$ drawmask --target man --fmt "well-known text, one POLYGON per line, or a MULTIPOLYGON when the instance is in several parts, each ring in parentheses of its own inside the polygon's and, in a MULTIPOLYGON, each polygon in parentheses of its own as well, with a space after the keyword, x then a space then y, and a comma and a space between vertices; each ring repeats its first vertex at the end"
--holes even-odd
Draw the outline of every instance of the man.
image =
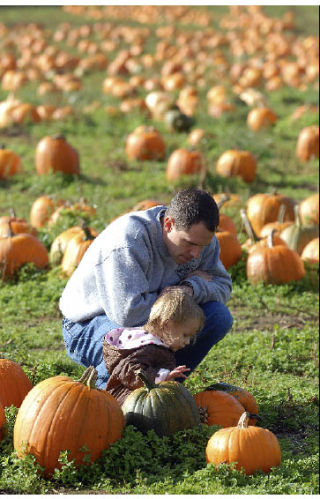
POLYGON ((205 326, 196 337, 196 341, 175 353, 177 365, 187 365, 191 373, 202 360, 214 344, 221 340, 232 326, 232 317, 225 304, 229 299, 232 287, 230 277, 219 259, 220 250, 215 231, 219 223, 219 211, 211 195, 202 190, 193 188, 177 192, 168 207, 159 206, 143 211, 130 212, 118 218, 105 228, 88 248, 79 265, 70 278, 61 296, 60 309, 63 315, 62 330, 68 355, 75 361, 85 366, 93 365, 98 373, 97 387, 104 388, 109 376, 102 357, 102 341, 107 332, 118 327, 130 327, 144 325, 147 321, 151 307, 161 292, 169 286, 179 286, 187 293, 191 294, 204 311, 206 318, 205 326))

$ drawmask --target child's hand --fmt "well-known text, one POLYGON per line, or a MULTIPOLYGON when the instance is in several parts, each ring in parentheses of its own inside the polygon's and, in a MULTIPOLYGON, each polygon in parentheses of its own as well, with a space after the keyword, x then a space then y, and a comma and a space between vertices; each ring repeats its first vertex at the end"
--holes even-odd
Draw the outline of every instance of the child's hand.
POLYGON ((191 370, 184 365, 183 366, 179 366, 174 369, 167 375, 166 380, 170 380, 181 377, 186 378, 188 377, 183 373, 191 370))

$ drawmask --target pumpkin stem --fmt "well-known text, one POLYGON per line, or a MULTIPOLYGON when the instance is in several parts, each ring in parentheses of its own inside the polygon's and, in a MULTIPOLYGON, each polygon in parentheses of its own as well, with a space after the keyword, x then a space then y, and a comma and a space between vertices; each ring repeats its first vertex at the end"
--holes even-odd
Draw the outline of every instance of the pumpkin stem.
POLYGON ((87 385, 89 389, 96 388, 96 382, 98 375, 97 371, 96 370, 93 366, 89 366, 78 381, 80 383, 86 384, 87 385))
POLYGON ((226 193, 224 193, 221 198, 217 204, 219 211, 221 207, 229 200, 230 200, 230 195, 226 193))
POLYGON ((259 415, 251 413, 247 411, 243 412, 238 422, 237 428, 247 428, 249 424, 249 420, 251 419, 255 419, 260 420, 262 419, 259 415))
POLYGON ((88 226, 85 221, 82 221, 81 226, 81 227, 84 232, 84 241, 91 240, 95 239, 95 235, 94 237, 91 232, 89 227, 88 226))
POLYGON ((250 417, 251 416, 249 412, 245 411, 246 412, 243 412, 238 422, 237 428, 248 428, 250 417))
POLYGON ((240 214, 243 224, 248 236, 256 243, 260 240, 260 239, 255 232, 250 222, 244 209, 240 209, 240 214))
POLYGON ((283 223, 284 221, 284 216, 286 211, 286 207, 287 208, 285 204, 281 204, 279 209, 278 216, 278 221, 279 223, 283 223))
POLYGON ((150 379, 144 371, 141 370, 137 372, 137 374, 138 376, 144 384, 148 390, 149 391, 155 388, 156 388, 157 384, 154 383, 153 380, 150 379))
POLYGON ((11 238, 15 235, 12 228, 12 224, 11 220, 8 220, 8 233, 6 237, 11 238))
POLYGON ((276 228, 272 229, 268 236, 267 241, 267 246, 270 248, 274 247, 274 236, 276 232, 276 228))
POLYGON ((14 208, 11 207, 9 210, 9 215, 13 218, 17 217, 16 216, 14 208))
POLYGON ((294 213, 295 221, 295 225, 299 227, 303 224, 301 224, 301 219, 299 211, 299 204, 296 204, 294 207, 294 213))

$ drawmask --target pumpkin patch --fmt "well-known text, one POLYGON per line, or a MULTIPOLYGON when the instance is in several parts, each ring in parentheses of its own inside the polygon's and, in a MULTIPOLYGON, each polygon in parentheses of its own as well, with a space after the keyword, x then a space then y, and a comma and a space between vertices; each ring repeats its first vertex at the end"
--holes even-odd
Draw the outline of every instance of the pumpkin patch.
MULTIPOLYGON (((318 430, 319 180, 319 29, 317 5, 47 5, 2 6, 0 14, 0 490, 7 494, 219 495, 274 494, 318 495, 318 430), (210 247, 201 247, 199 259, 214 250, 232 279, 231 297, 226 303, 234 321, 224 338, 219 327, 209 333, 219 340, 184 381, 154 383, 146 378, 121 407, 107 391, 95 387, 96 370, 104 368, 98 356, 88 370, 68 357, 61 327, 60 296, 81 260, 90 260, 95 239, 107 226, 128 213, 149 223, 149 214, 166 205, 179 190, 191 187, 206 190, 219 206, 219 222, 210 247)), ((225 302, 218 280, 199 264, 205 274, 194 275, 194 293, 205 311, 209 300, 225 302)), ((194 260, 178 266, 171 285, 179 284, 194 268, 194 260)), ((192 346, 202 356, 201 332, 192 346)), ((70 324, 70 338, 76 341, 80 329, 70 324)), ((150 270, 147 251, 141 259, 141 266, 150 270)), ((152 290, 152 300, 161 292, 161 283, 152 290)), ((119 271, 119 287, 127 276, 119 271)), ((137 231, 131 250, 142 234, 137 231)))

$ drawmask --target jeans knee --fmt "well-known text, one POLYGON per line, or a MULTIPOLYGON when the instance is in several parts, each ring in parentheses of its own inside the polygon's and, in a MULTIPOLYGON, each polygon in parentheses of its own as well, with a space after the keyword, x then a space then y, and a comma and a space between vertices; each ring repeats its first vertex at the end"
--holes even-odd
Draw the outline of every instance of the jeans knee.
POLYGON ((233 318, 227 306, 220 302, 213 301, 205 303, 202 307, 204 311, 206 318, 206 323, 209 324, 216 323, 214 324, 219 324, 219 329, 226 332, 230 330, 233 324, 233 318))

